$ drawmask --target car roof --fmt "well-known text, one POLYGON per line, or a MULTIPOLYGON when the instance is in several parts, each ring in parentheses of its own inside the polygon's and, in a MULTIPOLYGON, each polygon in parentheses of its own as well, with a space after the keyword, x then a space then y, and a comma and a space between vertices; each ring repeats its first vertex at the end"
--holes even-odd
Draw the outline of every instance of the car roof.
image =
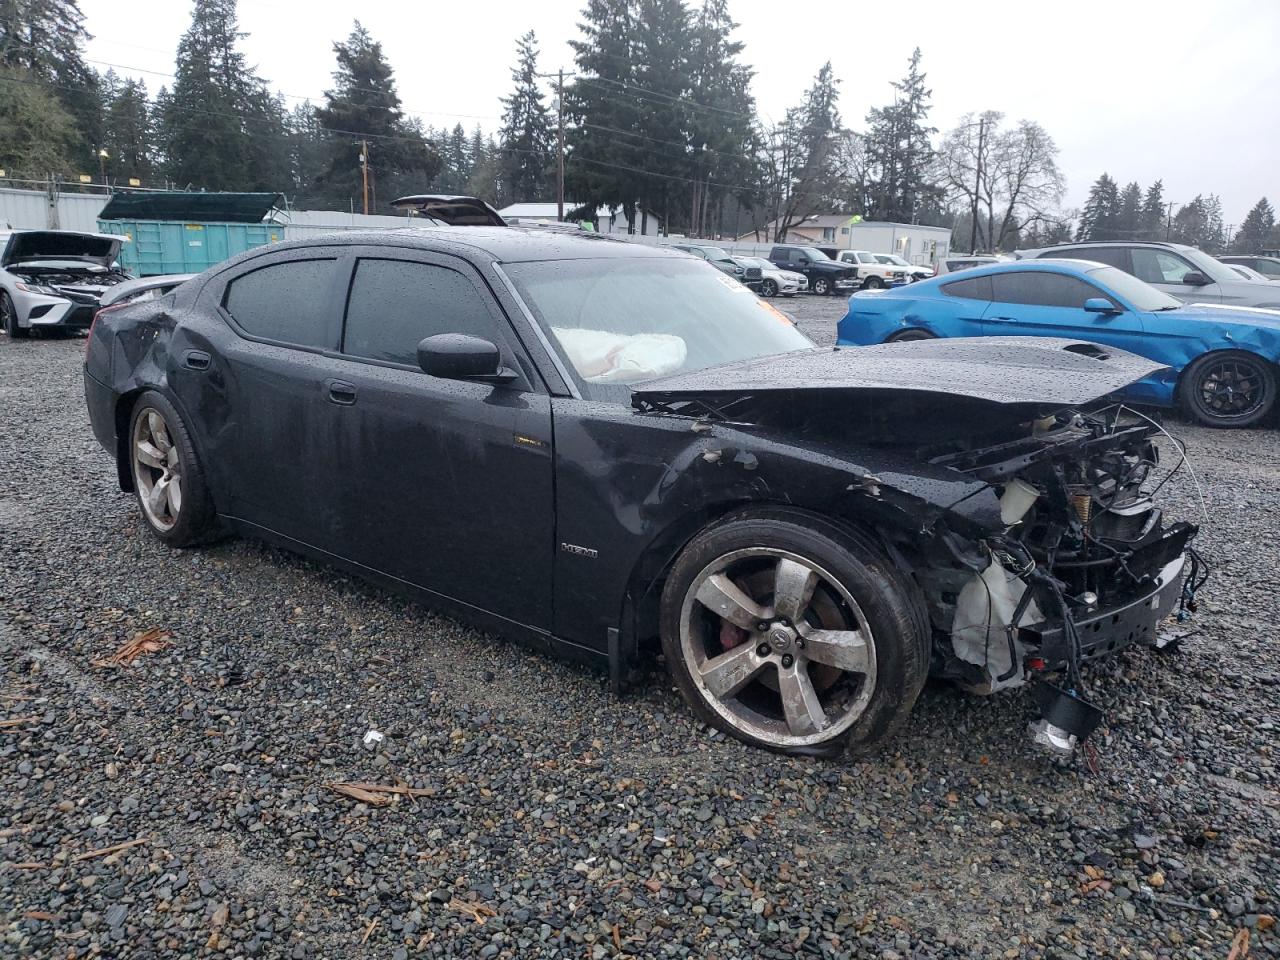
POLYGON ((1190 245, 1166 241, 1138 240, 1130 240, 1119 239, 1115 240, 1081 241, 1064 243, 1042 248, 1037 248, 1023 252, 1030 253, 1037 253, 1059 249, 1075 248, 1095 246, 1100 247, 1129 246, 1148 247, 1166 249, 1177 249, 1181 250, 1196 249, 1190 245))
POLYGON ((340 232, 256 248, 253 253, 334 245, 390 246, 442 251, 481 253, 497 262, 517 262, 564 259, 639 258, 678 256, 661 248, 621 240, 590 232, 575 233, 519 227, 446 226, 432 227, 421 226, 390 229, 340 232))

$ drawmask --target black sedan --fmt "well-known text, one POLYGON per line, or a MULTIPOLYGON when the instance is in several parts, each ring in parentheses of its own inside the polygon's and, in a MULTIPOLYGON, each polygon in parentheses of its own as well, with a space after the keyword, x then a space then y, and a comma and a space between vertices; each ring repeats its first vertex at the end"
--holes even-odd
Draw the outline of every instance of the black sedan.
POLYGON ((1153 424, 1101 399, 1156 367, 1138 357, 1062 340, 948 340, 837 350, 814 348, 786 317, 704 262, 602 237, 497 227, 452 227, 334 236, 258 249, 205 272, 164 297, 100 313, 87 346, 84 383, 93 428, 157 538, 180 548, 229 532, 263 538, 353 571, 521 641, 607 666, 616 682, 658 652, 700 718, 754 745, 823 755, 884 739, 905 720, 929 671, 985 693, 1064 669, 1072 690, 1050 693, 1039 736, 1066 749, 1092 725, 1079 694, 1083 661, 1154 637, 1156 624, 1177 603, 1192 525, 1165 522, 1142 486, 1155 461, 1153 424))

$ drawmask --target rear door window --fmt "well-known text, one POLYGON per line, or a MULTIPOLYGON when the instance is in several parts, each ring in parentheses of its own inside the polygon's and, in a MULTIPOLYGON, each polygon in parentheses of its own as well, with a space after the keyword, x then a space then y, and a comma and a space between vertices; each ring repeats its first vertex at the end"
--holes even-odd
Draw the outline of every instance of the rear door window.
POLYGON ((245 332, 253 336, 294 345, 318 348, 336 347, 332 319, 332 288, 336 259, 309 259, 279 262, 246 273, 229 282, 223 301, 224 309, 245 332))
POLYGON ((1087 298, 1104 296, 1097 288, 1072 276, 1032 270, 1026 270, 998 274, 992 277, 993 301, 1004 303, 1082 309, 1087 298))
POLYGON ((1092 261, 1116 267, 1127 272, 1132 272, 1129 257, 1129 251, 1122 247, 1101 247, 1097 248, 1087 247, 1055 251, 1044 254, 1039 258, 1052 257, 1092 261))
POLYGON ((447 267, 418 261, 384 259, 359 259, 348 300, 342 352, 353 357, 417 366, 417 344, 426 337, 447 333, 467 334, 502 345, 500 327, 487 302, 488 294, 481 292, 465 274, 447 267))

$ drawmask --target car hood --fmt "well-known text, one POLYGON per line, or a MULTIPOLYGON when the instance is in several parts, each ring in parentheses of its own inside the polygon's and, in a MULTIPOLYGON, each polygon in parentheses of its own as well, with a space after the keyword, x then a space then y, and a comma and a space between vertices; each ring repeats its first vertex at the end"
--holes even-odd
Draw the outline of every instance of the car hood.
POLYGON ((1080 406, 1113 393, 1161 369, 1165 366, 1127 352, 1081 341, 1055 338, 990 337, 937 339, 859 347, 815 348, 729 364, 646 382, 633 390, 633 403, 639 407, 684 400, 819 391, 836 393, 909 394, 962 397, 997 405, 1080 406))
POLYGON ((0 258, 0 266, 7 267, 18 263, 41 260, 78 260, 108 267, 116 260, 123 238, 114 235, 57 231, 18 231, 11 234, 0 258))
MULTIPOLYGON (((1226 306, 1190 302, 1174 310, 1157 312, 1157 316, 1165 315, 1197 320, 1205 320, 1223 323, 1238 323, 1253 327, 1264 327, 1280 331, 1280 309, 1237 306, 1226 306)), ((1277 298, 1280 299, 1280 289, 1277 289, 1277 298)))

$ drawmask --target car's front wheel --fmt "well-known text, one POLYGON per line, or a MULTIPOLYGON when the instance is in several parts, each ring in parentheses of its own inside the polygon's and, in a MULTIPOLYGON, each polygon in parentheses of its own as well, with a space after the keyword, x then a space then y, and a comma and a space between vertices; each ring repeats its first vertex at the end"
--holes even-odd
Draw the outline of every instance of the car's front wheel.
POLYGON ((883 279, 877 276, 872 276, 867 278, 863 285, 865 289, 881 289, 885 286, 883 279))
POLYGON ((176 409, 162 394, 150 390, 139 398, 131 413, 128 453, 134 487, 142 517, 153 534, 170 546, 185 547, 206 540, 217 531, 216 516, 202 469, 189 433, 176 409))
POLYGON ((5 291, 0 291, 0 325, 11 339, 18 339, 27 337, 30 331, 19 326, 16 308, 9 294, 5 291))
POLYGON ((867 748, 892 735, 903 724, 927 676, 929 638, 926 615, 916 593, 887 557, 869 541, 819 519, 794 511, 779 509, 732 516, 705 529, 688 544, 672 568, 662 594, 661 633, 665 656, 676 684, 699 719, 747 743, 780 752, 832 756, 849 747, 867 748))
POLYGON ((765 279, 762 284, 761 289, 761 296, 765 298, 772 298, 777 296, 778 292, 778 285, 773 279, 765 279))
POLYGON ((919 329, 910 329, 895 333, 886 338, 885 343, 893 343, 917 341, 935 339, 935 335, 925 330, 919 329))
POLYGON ((1249 352, 1232 350, 1209 354, 1196 359, 1183 373, 1180 383, 1181 400, 1187 412, 1202 424, 1215 427, 1249 427, 1263 421, 1274 407, 1277 385, 1275 368, 1263 358, 1249 352))
POLYGON ((822 277, 815 278, 811 285, 812 292, 817 295, 828 295, 832 290, 830 281, 822 277))

